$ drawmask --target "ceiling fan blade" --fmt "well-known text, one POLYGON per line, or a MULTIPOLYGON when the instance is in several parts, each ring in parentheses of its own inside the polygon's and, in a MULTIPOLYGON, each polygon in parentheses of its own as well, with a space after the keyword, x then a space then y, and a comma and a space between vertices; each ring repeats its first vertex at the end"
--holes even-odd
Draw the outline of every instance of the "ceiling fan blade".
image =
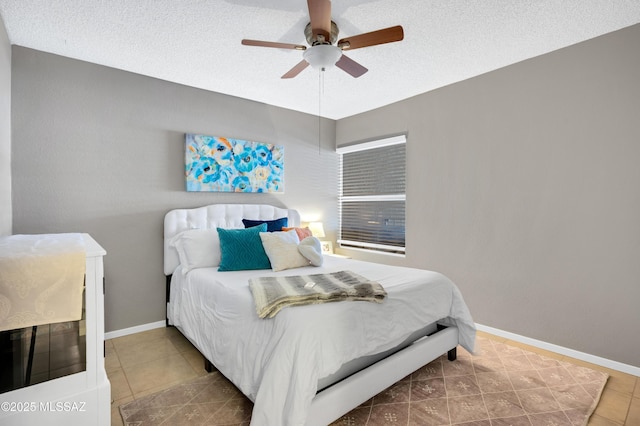
POLYGON ((318 35, 322 35, 325 41, 331 41, 331 0, 307 0, 312 31, 314 38, 318 35))
POLYGON ((267 47, 286 49, 305 50, 307 46, 288 43, 272 42, 256 40, 244 39, 240 42, 244 45, 252 46, 267 47))
POLYGON ((350 37, 345 38, 338 41, 337 46, 344 50, 351 50, 359 48, 394 42, 403 40, 404 34, 402 26, 395 26, 388 28, 379 30, 350 37))
POLYGON ((340 59, 336 62, 335 66, 343 70, 355 78, 359 77, 368 71, 368 69, 343 54, 340 59))
POLYGON ((302 60, 290 70, 281 77, 283 79, 287 79, 295 77, 302 71, 307 68, 309 64, 306 60, 302 60))

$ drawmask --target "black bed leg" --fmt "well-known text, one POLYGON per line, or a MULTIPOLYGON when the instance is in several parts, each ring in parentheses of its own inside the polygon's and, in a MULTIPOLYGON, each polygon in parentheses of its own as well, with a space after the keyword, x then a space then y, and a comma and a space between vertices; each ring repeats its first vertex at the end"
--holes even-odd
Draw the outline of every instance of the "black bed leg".
POLYGON ((447 357, 449 361, 455 361, 457 358, 457 348, 452 348, 454 349, 449 350, 447 354, 447 357))
POLYGON ((214 369, 213 365, 208 359, 204 358, 204 367, 207 372, 210 373, 214 371, 214 369))
MULTIPOLYGON (((457 358, 457 347, 454 347, 454 348, 448 351, 447 356, 448 360, 451 361, 455 361, 457 358)), ((440 331, 446 329, 447 327, 441 324, 437 324, 437 330, 440 331)))

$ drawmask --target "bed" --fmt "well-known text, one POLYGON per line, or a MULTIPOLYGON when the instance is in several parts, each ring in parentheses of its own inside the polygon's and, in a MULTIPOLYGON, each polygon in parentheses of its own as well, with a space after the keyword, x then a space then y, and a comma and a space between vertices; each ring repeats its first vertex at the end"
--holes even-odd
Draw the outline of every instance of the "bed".
POLYGON ((216 228, 241 229, 245 227, 243 220, 274 222, 286 218, 287 227, 300 227, 300 216, 297 211, 267 205, 221 204, 189 209, 177 209, 166 213, 164 227, 164 272, 167 277, 167 324, 175 326, 203 355, 206 363, 214 366, 254 403, 251 425, 324 425, 328 424, 409 374, 444 354, 453 361, 458 344, 472 352, 475 340, 475 326, 458 288, 446 277, 436 272, 377 264, 324 255, 321 266, 307 265, 275 272, 271 269, 236 270, 220 272, 220 244, 216 239, 216 228), (327 303, 285 308, 271 319, 259 319, 248 280, 276 277, 334 273, 339 271, 350 271, 381 284, 387 294, 382 303, 356 302, 327 303))

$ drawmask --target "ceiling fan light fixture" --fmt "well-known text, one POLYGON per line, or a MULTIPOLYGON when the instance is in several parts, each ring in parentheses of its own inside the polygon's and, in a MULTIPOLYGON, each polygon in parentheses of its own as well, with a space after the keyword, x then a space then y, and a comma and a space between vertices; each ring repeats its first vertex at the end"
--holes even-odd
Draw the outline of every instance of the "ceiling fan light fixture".
POLYGON ((315 69, 323 71, 332 67, 339 60, 342 55, 341 49, 336 46, 328 44, 321 44, 308 47, 303 54, 304 59, 315 69))

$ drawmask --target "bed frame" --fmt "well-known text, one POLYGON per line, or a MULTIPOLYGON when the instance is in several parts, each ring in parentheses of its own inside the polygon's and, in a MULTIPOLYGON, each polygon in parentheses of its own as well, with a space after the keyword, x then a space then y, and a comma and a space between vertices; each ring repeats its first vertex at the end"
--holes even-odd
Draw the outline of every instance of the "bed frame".
MULTIPOLYGON (((433 323, 414 333, 399 346, 383 353, 366 357, 346 363, 339 371, 318 381, 319 390, 312 402, 307 421, 307 426, 327 425, 403 378, 446 353, 450 361, 455 360, 458 341, 458 329, 452 326, 446 327, 433 323)), ((178 209, 168 212, 165 217, 164 228, 164 272, 166 276, 166 299, 169 304, 171 275, 179 263, 177 252, 168 242, 178 233, 191 229, 209 229, 217 227, 234 228, 243 228, 242 219, 271 220, 287 216, 290 226, 300 226, 300 217, 298 211, 266 205, 234 204, 221 204, 189 209, 178 209)), ((206 370, 211 372, 215 366, 203 355, 206 370)))

